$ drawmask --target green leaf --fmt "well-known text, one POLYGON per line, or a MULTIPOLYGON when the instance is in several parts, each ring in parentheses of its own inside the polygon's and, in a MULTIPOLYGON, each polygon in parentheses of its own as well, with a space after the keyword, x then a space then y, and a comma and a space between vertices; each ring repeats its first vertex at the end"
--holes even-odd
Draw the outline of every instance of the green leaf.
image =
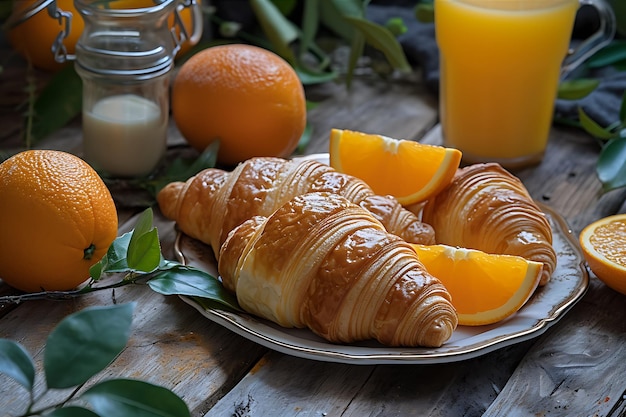
POLYGON ((88 409, 76 406, 67 406, 65 407, 56 409, 50 413, 45 415, 47 417, 99 417, 97 414, 88 409))
POLYGON ((250 0, 250 4, 264 33, 271 42, 275 52, 286 60, 294 67, 296 60, 294 55, 289 45, 299 38, 299 32, 296 26, 284 16, 276 6, 269 0, 250 0))
POLYGON ((415 11, 415 16, 418 21, 426 23, 430 23, 434 22, 434 6, 432 2, 426 3, 421 3, 416 6, 415 11))
POLYGON ((145 273, 153 271, 154 269, 158 267, 161 260, 161 249, 157 229, 153 228, 152 230, 139 236, 135 241, 131 240, 131 245, 129 245, 127 263, 131 270, 145 273))
POLYGON ((100 416, 130 417, 183 417, 190 416, 189 409, 182 399, 168 389, 143 381, 128 379, 117 379, 100 382, 88 389, 81 397, 87 401, 100 416))
POLYGON ((74 65, 67 65, 57 72, 49 81, 46 86, 41 92, 34 105, 34 122, 32 128, 32 136, 36 139, 41 139, 54 132, 65 125, 74 118, 79 115, 82 109, 82 81, 74 69, 74 65))
POLYGON ((141 182, 140 186, 147 190, 150 194, 156 197, 159 191, 171 182, 180 181, 185 181, 202 170, 207 168, 211 168, 215 167, 220 143, 218 140, 210 143, 207 147, 197 158, 191 159, 175 158, 167 168, 165 174, 157 177, 146 182, 141 182))
POLYGON ((359 59, 363 54, 364 49, 365 45, 365 38, 363 34, 359 32, 356 32, 352 40, 347 71, 346 78, 345 82, 348 89, 352 88, 351 87, 353 76, 359 59))
POLYGON ((0 339, 0 372, 11 378, 28 390, 32 390, 34 384, 35 370, 32 358, 22 345, 9 339, 0 339))
POLYGON ((103 273, 106 262, 105 260, 106 256, 105 256, 98 262, 92 265, 89 270, 90 276, 93 279, 97 281, 101 278, 103 273))
POLYGON ((586 65, 590 68, 597 68, 615 64, 620 62, 626 59, 626 41, 620 40, 616 40, 596 53, 590 58, 587 61, 586 65))
POLYGON ((610 139, 614 136, 612 132, 602 127, 598 124, 585 113, 583 109, 579 107, 579 118, 583 129, 596 138, 605 140, 610 139))
POLYGON ((68 316, 55 327, 48 337, 44 354, 44 371, 48 388, 68 388, 82 384, 110 364, 126 345, 130 331, 134 302, 119 305, 90 307, 68 316))
POLYGON ((596 169, 599 180, 602 182, 604 192, 608 191, 626 186, 626 138, 617 138, 608 142, 603 148, 598 159, 596 169))
POLYGON ((153 213, 151 208, 146 208, 140 215, 137 220, 132 233, 130 244, 131 246, 133 243, 133 239, 137 238, 142 235, 148 232, 152 229, 153 223, 153 213))
POLYGON ((158 234, 158 230, 152 226, 153 222, 153 213, 151 208, 148 208, 142 212, 132 233, 127 252, 127 265, 132 271, 150 272, 157 268, 161 260, 161 249, 158 234))
POLYGON ((559 85, 557 94, 558 98, 562 99, 571 100, 575 100, 580 99, 588 95, 597 88, 601 80, 595 79, 577 79, 575 80, 568 80, 563 82, 559 85))
POLYGON ((620 121, 623 126, 626 126, 626 91, 623 95, 620 107, 619 115, 620 121))
POLYGON ((127 251, 132 234, 132 232, 128 232, 116 238, 109 248, 105 257, 100 261, 104 264, 103 272, 127 272, 129 269, 127 262, 127 251))
POLYGON ((402 18, 398 17, 394 17, 389 19, 385 24, 385 28, 386 28, 391 32, 393 36, 397 37, 407 32, 408 29, 402 18))
POLYGON ((321 3, 331 3, 335 11, 341 14, 342 16, 347 17, 349 16, 363 18, 365 15, 365 5, 364 1, 360 0, 331 0, 330 2, 324 1, 321 3))
POLYGON ((354 28, 348 24, 343 15, 350 15, 363 16, 362 8, 359 4, 358 0, 345 1, 332 1, 324 0, 320 2, 319 13, 320 21, 325 27, 333 32, 337 35, 345 40, 351 41, 354 36, 355 32, 354 28))
POLYGON ((300 80, 303 85, 308 85, 319 84, 328 82, 332 81, 337 78, 338 74, 333 71, 329 72, 317 73, 312 72, 302 67, 296 66, 295 70, 300 80))
POLYGON ((302 31, 300 43, 300 49, 301 47, 300 55, 304 56, 314 43, 315 37, 316 36, 320 21, 319 10, 319 0, 305 0, 302 25, 302 31))
POLYGON ((401 46, 397 40, 388 29, 378 24, 374 23, 362 18, 352 17, 346 17, 346 19, 364 35, 366 42, 383 53, 391 65, 395 68, 402 71, 410 71, 411 67, 401 46))
POLYGON ((215 278, 205 272, 195 268, 191 268, 183 265, 173 265, 170 269, 157 272, 147 283, 154 291, 164 295, 181 295, 194 296, 206 298, 213 300, 227 307, 237 311, 241 311, 235 296, 224 288, 222 284, 215 278))

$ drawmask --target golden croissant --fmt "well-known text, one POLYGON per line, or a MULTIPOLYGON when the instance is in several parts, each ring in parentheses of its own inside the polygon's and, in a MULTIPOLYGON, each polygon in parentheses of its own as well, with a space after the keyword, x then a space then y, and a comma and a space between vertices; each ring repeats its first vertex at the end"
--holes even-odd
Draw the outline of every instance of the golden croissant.
POLYGON ((522 256, 527 259, 544 263, 540 284, 545 286, 556 266, 557 258, 552 245, 552 231, 548 219, 531 197, 521 181, 496 163, 470 165, 460 169, 448 187, 425 204, 422 214, 423 221, 431 224, 436 231, 437 243, 476 249, 491 253, 497 253, 522 256))
POLYGON ((451 303, 449 294, 439 280, 428 273, 409 244, 395 235, 388 233, 370 212, 334 193, 308 193, 293 198, 268 217, 253 217, 233 230, 221 247, 217 268, 226 288, 234 292, 242 309, 286 327, 308 328, 331 342, 345 343, 373 339, 390 346, 420 346, 439 347, 450 338, 457 325, 457 315, 451 303))
POLYGON ((168 218, 176 221, 179 228, 186 234, 210 245, 217 258, 220 246, 232 229, 255 215, 267 216, 294 196, 314 191, 321 191, 337 193, 368 210, 385 225, 388 231, 395 234, 412 243, 434 244, 434 231, 430 226, 423 223, 411 212, 405 209, 392 197, 377 196, 362 180, 338 172, 327 165, 313 160, 295 161, 270 157, 259 157, 250 159, 240 164, 231 172, 213 168, 204 170, 185 182, 172 182, 160 191, 157 198, 162 213, 168 218))

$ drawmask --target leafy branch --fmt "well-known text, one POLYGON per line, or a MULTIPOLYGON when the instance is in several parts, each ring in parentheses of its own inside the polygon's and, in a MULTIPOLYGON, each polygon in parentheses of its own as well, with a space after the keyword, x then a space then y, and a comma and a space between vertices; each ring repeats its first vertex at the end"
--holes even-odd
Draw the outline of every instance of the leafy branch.
POLYGON ((54 299, 58 300, 74 298, 92 292, 116 288, 131 284, 147 284, 153 291, 165 295, 183 295, 202 298, 207 303, 213 303, 232 310, 240 310, 235 296, 226 290, 219 280, 204 271, 194 267, 165 259, 162 254, 157 228, 153 227, 153 210, 149 208, 142 212, 133 230, 116 238, 102 259, 91 267, 89 280, 82 288, 69 291, 48 291, 0 297, 0 303, 18 303, 31 300, 44 299, 54 299), (121 280, 101 285, 104 277, 109 275, 114 276, 122 276, 121 280))
POLYGON ((123 417, 149 416, 160 417, 179 417, 190 416, 189 409, 182 399, 166 388, 136 379, 110 379, 97 382, 86 388, 91 378, 111 364, 127 344, 130 332, 134 302, 120 305, 90 307, 66 317, 54 328, 47 338, 43 359, 43 369, 45 384, 42 392, 37 393, 35 387, 35 364, 29 353, 21 344, 9 339, 0 339, 0 374, 6 375, 30 393, 23 412, 19 417, 42 415, 53 417, 104 417, 113 415, 123 417), (49 391, 72 389, 64 398, 50 405, 40 405, 40 401, 49 391))
MULTIPOLYGON (((578 106, 578 119, 576 126, 581 128, 597 141, 601 149, 596 165, 597 178, 601 181, 603 193, 626 186, 626 92, 623 93, 618 116, 618 120, 607 126, 602 126, 586 113, 582 107, 578 106)), ((598 52, 585 63, 585 69, 588 70, 611 66, 620 71, 626 71, 626 41, 617 40, 598 52)), ((582 98, 593 92, 598 86, 600 82, 598 79, 582 77, 577 79, 563 82, 559 88, 559 98, 573 100, 582 98)))

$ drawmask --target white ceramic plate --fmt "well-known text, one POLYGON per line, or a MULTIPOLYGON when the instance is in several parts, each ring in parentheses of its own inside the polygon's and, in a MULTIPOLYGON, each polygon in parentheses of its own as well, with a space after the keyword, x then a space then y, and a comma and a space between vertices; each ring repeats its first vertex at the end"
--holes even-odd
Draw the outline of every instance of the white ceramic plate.
MULTIPOLYGON (((553 245, 557 254, 558 262, 550 282, 544 287, 539 288, 523 308, 510 318, 493 325, 475 327, 459 326, 450 339, 441 348, 395 348, 384 346, 374 341, 344 345, 330 343, 306 329, 289 329, 245 313, 236 313, 204 305, 201 299, 180 296, 183 300, 193 306, 204 316, 238 334, 264 346, 286 354, 315 360, 356 364, 389 364, 393 363, 424 364, 459 361, 479 356, 503 347, 531 339, 542 334, 559 320, 584 294, 588 288, 589 278, 577 240, 572 234, 563 218, 548 207, 541 206, 548 216, 553 229, 553 245)), ((217 276, 215 259, 209 247, 183 234, 178 234, 175 249, 180 262, 201 268, 211 274, 217 276)))

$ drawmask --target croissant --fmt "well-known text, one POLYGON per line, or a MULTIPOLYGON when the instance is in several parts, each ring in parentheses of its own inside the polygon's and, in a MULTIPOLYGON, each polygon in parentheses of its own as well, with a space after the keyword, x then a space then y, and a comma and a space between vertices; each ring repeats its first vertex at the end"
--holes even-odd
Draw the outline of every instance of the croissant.
POLYGON ((286 327, 307 328, 331 342, 345 343, 373 339, 390 346, 418 346, 439 347, 449 339, 457 325, 457 315, 451 303, 449 294, 439 280, 428 273, 409 244, 387 231, 368 211, 336 194, 319 192, 296 196, 268 217, 255 216, 231 231, 221 248, 218 264, 218 271, 226 288, 234 292, 242 309, 286 327))
POLYGON ((240 164, 231 172, 213 168, 204 170, 185 182, 172 182, 162 189, 157 196, 160 209, 164 216, 177 222, 178 227, 186 234, 211 246, 217 258, 221 245, 230 231, 248 219, 256 215, 267 216, 294 196, 313 191, 326 191, 340 194, 367 209, 384 224, 388 231, 395 234, 412 243, 434 244, 434 230, 428 225, 423 223, 411 212, 405 209, 394 198, 375 195, 366 183, 354 177, 339 173, 327 165, 313 160, 296 161, 269 157, 251 158, 240 164))
POLYGON ((421 218, 432 225, 436 232, 437 243, 476 249, 486 252, 516 255, 545 264, 539 285, 545 285, 549 280, 556 266, 557 258, 552 243, 552 231, 548 219, 531 197, 521 181, 496 163, 470 165, 459 169, 455 177, 446 189, 425 203, 421 218))

